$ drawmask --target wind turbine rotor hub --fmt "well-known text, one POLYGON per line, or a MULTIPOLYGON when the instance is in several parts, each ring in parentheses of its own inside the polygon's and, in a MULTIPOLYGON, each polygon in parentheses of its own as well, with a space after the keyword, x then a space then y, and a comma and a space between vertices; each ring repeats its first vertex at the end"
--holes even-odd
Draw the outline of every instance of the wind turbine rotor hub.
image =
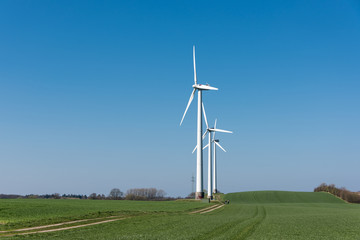
POLYGON ((207 84, 206 85, 202 84, 195 84, 194 83, 193 88, 200 90, 218 90, 218 88, 213 87, 207 84))

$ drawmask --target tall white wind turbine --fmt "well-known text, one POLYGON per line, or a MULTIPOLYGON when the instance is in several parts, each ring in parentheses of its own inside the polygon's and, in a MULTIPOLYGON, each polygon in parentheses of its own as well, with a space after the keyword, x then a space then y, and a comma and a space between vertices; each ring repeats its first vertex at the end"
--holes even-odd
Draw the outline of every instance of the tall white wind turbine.
POLYGON ((201 199, 204 197, 203 184, 203 166, 202 143, 202 110, 201 112, 202 104, 202 91, 205 90, 218 90, 217 88, 209 86, 208 84, 204 85, 200 84, 197 83, 196 66, 195 61, 195 46, 193 46, 193 54, 194 76, 194 81, 193 90, 182 118, 180 124, 181 125, 183 121, 189 107, 194 97, 196 91, 198 91, 198 98, 197 121, 197 158, 196 181, 196 189, 195 198, 197 199, 201 199))
MULTIPOLYGON (((203 140, 205 137, 207 133, 208 135, 208 143, 204 148, 208 147, 208 198, 211 199, 214 197, 212 195, 215 183, 216 171, 215 172, 216 167, 216 163, 214 160, 214 165, 213 167, 212 164, 212 143, 214 139, 215 138, 211 139, 212 132, 214 137, 216 132, 232 133, 232 131, 225 130, 219 129, 216 128, 217 119, 216 118, 214 126, 213 128, 209 128, 206 116, 204 105, 203 104, 203 109, 205 122, 207 126, 207 129, 203 136, 203 140), (212 172, 214 172, 214 176, 213 177, 212 172), (214 170, 213 169, 214 166, 214 170)), ((214 144, 214 155, 216 150, 216 146, 214 144)))
MULTIPOLYGON (((212 142, 214 151, 213 152, 213 184, 213 188, 212 192, 215 193, 219 192, 218 191, 217 186, 217 170, 216 153, 216 146, 220 147, 225 153, 226 151, 219 143, 219 139, 215 139, 215 133, 214 131, 212 142)), ((215 129, 216 127, 216 120, 215 122, 215 129)))

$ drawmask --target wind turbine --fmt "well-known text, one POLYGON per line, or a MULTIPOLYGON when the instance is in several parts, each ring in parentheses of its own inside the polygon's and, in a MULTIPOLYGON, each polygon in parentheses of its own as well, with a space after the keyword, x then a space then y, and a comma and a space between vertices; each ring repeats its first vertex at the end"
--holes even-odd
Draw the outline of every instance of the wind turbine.
POLYGON ((183 116, 181 120, 180 125, 181 125, 183 121, 189 107, 194 97, 196 91, 198 91, 198 98, 197 121, 197 150, 198 148, 197 154, 196 185, 196 189, 195 198, 197 199, 201 199, 204 197, 203 186, 203 166, 202 143, 202 113, 201 109, 202 105, 202 91, 205 90, 218 90, 217 88, 209 86, 208 84, 204 85, 200 84, 197 83, 196 66, 195 61, 195 46, 193 46, 193 54, 194 76, 194 81, 193 90, 192 92, 183 116))
MULTIPOLYGON (((212 155, 212 142, 214 142, 214 137, 216 132, 232 133, 232 131, 225 130, 219 129, 216 128, 217 119, 216 118, 214 126, 213 128, 209 128, 206 116, 204 105, 202 105, 203 109, 205 122, 207 127, 207 129, 203 136, 203 140, 205 137, 207 133, 208 135, 208 143, 204 148, 208 147, 208 198, 212 199, 213 197, 212 198, 213 189, 215 189, 216 180, 215 182, 216 172, 216 167, 215 156, 216 147, 214 144, 214 176, 212 176, 212 171, 213 171, 212 167, 212 163, 211 159, 212 155), (211 136, 213 132, 213 139, 211 139, 211 136), (213 184, 213 179, 214 179, 214 183, 213 184)), ((221 148, 220 144, 218 144, 221 148)))
POLYGON ((225 153, 226 151, 219 143, 219 139, 215 139, 215 134, 214 132, 212 143, 214 144, 213 161, 214 166, 213 169, 213 193, 217 193, 218 192, 217 185, 217 173, 216 156, 216 145, 221 148, 225 153))

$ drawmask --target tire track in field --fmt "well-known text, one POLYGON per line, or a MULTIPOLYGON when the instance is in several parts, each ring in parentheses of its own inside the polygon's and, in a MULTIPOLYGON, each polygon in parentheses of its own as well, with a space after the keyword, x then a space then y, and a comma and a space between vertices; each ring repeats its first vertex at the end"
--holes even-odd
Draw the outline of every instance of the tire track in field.
POLYGON ((249 237, 255 232, 259 225, 263 222, 267 215, 267 213, 265 207, 263 206, 260 207, 261 208, 259 212, 259 206, 257 206, 258 213, 256 217, 255 216, 255 221, 252 221, 244 227, 242 231, 234 238, 237 239, 245 239, 249 237))
POLYGON ((78 228, 95 225, 111 222, 122 220, 127 218, 117 218, 115 219, 110 219, 102 221, 90 223, 85 224, 81 225, 72 226, 60 228, 43 230, 31 232, 19 233, 12 234, 6 235, 1 235, 0 237, 9 237, 17 235, 27 235, 32 234, 43 233, 59 231, 67 230, 72 229, 78 228))
POLYGON ((46 225, 39 226, 26 228, 20 229, 9 230, 1 231, 0 232, 1 233, 18 232, 27 231, 39 229, 54 227, 64 225, 72 224, 82 222, 97 220, 101 219, 114 218, 118 216, 111 216, 109 217, 95 218, 89 219, 85 219, 77 220, 66 222, 58 223, 54 224, 46 225))
POLYGON ((200 214, 208 213, 220 208, 226 206, 222 204, 223 205, 216 205, 216 207, 210 209, 205 211, 200 212, 200 214))
POLYGON ((214 205, 212 206, 198 210, 191 212, 189 213, 192 214, 197 213, 201 213, 205 211, 210 210, 219 206, 220 205, 214 205))
MULTIPOLYGON (((196 237, 196 239, 203 239, 201 240, 210 239, 223 238, 224 235, 226 235, 226 233, 236 228, 240 225, 247 221, 249 221, 249 218, 246 219, 239 219, 224 223, 216 227, 211 231, 196 237)), ((242 215, 246 210, 243 206, 237 215, 242 215)), ((257 216, 258 212, 258 209, 256 208, 255 212, 250 218, 251 219, 257 216)))
MULTIPOLYGON (((266 216, 266 212, 265 207, 256 206, 255 211, 253 215, 246 219, 241 219, 230 222, 224 223, 217 227, 213 230, 203 235, 198 237, 198 239, 213 239, 222 238, 226 236, 230 239, 244 239, 251 236, 258 226, 262 223, 266 216)), ((245 208, 238 214, 241 215, 245 208)))

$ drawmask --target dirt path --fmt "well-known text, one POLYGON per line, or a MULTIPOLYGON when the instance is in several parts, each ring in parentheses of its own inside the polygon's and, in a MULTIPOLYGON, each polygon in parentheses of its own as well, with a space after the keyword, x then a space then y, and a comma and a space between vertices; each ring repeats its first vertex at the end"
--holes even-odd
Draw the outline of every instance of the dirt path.
POLYGON ((223 204, 221 205, 217 205, 217 207, 210 209, 206 211, 200 212, 200 214, 202 214, 206 213, 211 212, 224 206, 223 204))
MULTIPOLYGON (((1 235, 3 236, 7 236, 7 237, 11 236, 20 235, 26 235, 40 233, 52 232, 66 230, 78 228, 83 227, 100 224, 116 221, 122 220, 126 218, 117 218, 115 219, 111 219, 97 222, 80 225, 66 227, 53 229, 43 230, 31 232, 21 233, 12 234, 6 235, 1 235)), ((77 221, 81 221, 83 220, 79 220, 77 221)))
POLYGON ((223 204, 219 205, 220 204, 217 204, 206 208, 191 212, 190 213, 190 214, 199 213, 201 214, 213 211, 214 210, 224 206, 223 204))
POLYGON ((66 222, 59 223, 55 224, 45 225, 34 227, 19 229, 12 230, 0 231, 0 233, 15 232, 19 232, 32 230, 46 228, 58 226, 70 224, 82 222, 95 220, 111 218, 115 218, 117 216, 113 216, 109 217, 97 218, 87 219, 77 220, 66 222))
POLYGON ((198 210, 191 212, 190 213, 190 214, 199 213, 203 211, 205 211, 209 209, 211 209, 217 206, 218 205, 214 205, 212 206, 198 210))

